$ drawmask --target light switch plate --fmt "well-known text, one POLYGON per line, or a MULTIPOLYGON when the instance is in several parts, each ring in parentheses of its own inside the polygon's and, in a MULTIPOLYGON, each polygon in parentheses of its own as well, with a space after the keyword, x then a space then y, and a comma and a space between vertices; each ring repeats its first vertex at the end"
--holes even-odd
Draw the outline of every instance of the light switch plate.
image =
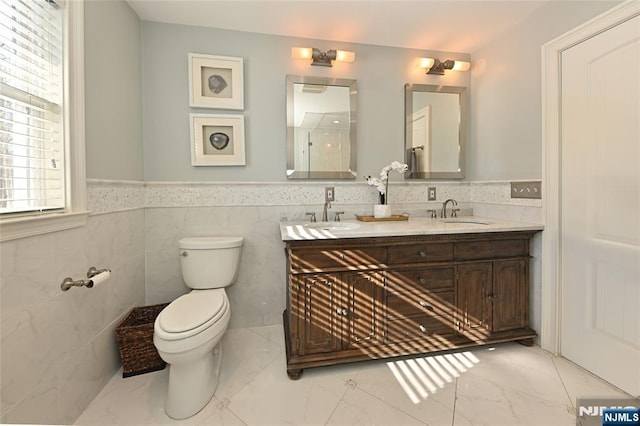
POLYGON ((528 182, 511 182, 511 198, 541 199, 541 181, 530 181, 528 182))
POLYGON ((436 199, 436 187, 428 187, 428 201, 435 201, 436 199))
POLYGON ((334 187, 325 187, 325 201, 335 201, 335 192, 334 187))

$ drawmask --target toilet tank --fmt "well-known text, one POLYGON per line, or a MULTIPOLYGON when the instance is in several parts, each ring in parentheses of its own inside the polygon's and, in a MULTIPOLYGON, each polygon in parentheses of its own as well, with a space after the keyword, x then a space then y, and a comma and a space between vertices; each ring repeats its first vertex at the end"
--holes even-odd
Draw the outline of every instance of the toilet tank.
POLYGON ((199 237, 187 237, 179 240, 179 248, 182 276, 187 287, 194 289, 208 289, 225 287, 231 285, 237 278, 243 241, 243 237, 233 236, 203 236, 199 237))

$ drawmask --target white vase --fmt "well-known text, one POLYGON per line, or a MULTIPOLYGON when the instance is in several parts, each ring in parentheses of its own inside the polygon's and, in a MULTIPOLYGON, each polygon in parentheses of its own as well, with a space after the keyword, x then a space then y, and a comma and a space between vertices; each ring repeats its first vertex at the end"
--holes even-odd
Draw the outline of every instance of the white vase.
POLYGON ((375 204, 374 207, 374 218, 386 218, 391 217, 391 208, 389 205, 383 204, 375 204))

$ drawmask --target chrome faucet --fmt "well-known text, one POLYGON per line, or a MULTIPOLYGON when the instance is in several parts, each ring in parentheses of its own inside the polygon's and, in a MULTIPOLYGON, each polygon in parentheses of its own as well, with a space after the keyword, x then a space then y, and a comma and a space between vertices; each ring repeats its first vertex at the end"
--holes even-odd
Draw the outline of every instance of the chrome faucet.
POLYGON ((322 218, 323 223, 328 221, 328 214, 327 210, 332 207, 330 201, 326 200, 324 204, 322 218))
POLYGON ((441 216, 442 218, 446 218, 447 217, 446 212, 446 208, 448 203, 451 202, 453 206, 456 206, 458 204, 456 200, 452 199, 447 199, 447 200, 443 202, 442 210, 441 212, 441 216))

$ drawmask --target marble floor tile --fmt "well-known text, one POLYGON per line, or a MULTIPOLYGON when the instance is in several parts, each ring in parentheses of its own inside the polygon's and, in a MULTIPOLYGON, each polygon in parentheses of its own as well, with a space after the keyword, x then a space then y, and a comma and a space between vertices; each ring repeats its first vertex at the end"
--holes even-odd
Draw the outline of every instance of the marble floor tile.
POLYGON ((118 371, 75 423, 79 425, 242 425, 246 426, 313 425, 427 425, 431 426, 524 425, 540 426, 575 425, 575 397, 588 396, 625 396, 619 390, 565 359, 554 356, 538 348, 509 343, 433 355, 361 362, 337 366, 306 369, 299 380, 293 381, 287 377, 282 325, 228 330, 223 339, 223 362, 220 383, 212 400, 203 410, 191 418, 178 422, 166 416, 164 409, 169 369, 124 379, 118 371))
POLYGON ((284 351, 279 356, 247 385, 230 400, 229 409, 248 425, 324 425, 348 388, 358 370, 353 366, 341 366, 305 371, 301 379, 297 380, 289 380, 286 374, 286 362, 284 351))
POLYGON ((284 336, 283 327, 280 325, 270 325, 272 326, 252 327, 246 329, 253 332, 284 348, 285 343, 284 340, 284 336))
POLYGON ((487 346, 473 349, 467 352, 477 359, 477 363, 460 375, 458 382, 458 390, 464 390, 461 386, 471 386, 474 382, 467 381, 467 379, 482 380, 488 382, 496 383, 501 388, 529 395, 533 398, 558 401, 567 404, 571 403, 553 363, 553 356, 549 353, 538 348, 527 347, 516 343, 507 343, 493 346, 487 346), (502 373, 498 376, 496 372, 502 373))
POLYGON ((554 357, 553 361, 556 368, 572 403, 575 408, 576 398, 620 397, 628 399, 629 395, 594 375, 583 369, 567 359, 560 357, 554 357))
POLYGON ((504 384, 499 380, 491 380, 471 372, 459 378, 456 393, 456 402, 453 425, 485 425, 497 426, 530 425, 534 426, 575 425, 575 418, 573 409, 566 396, 561 400, 552 399, 539 396, 513 386, 509 383, 504 384))
POLYGON ((269 338, 259 334, 255 328, 244 328, 242 329, 234 329, 227 331, 222 340, 223 359, 219 385, 216 391, 216 396, 220 399, 230 399, 239 391, 250 382, 278 356, 284 352, 284 346, 273 342, 269 338))
POLYGON ((365 392, 383 402, 429 425, 451 425, 453 421, 453 409, 455 405, 455 395, 456 379, 440 370, 440 365, 435 362, 433 357, 418 357, 409 359, 369 361, 363 364, 355 379, 357 389, 365 392))
POLYGON ((473 349, 469 352, 479 360, 474 366, 460 375, 457 380, 455 417, 454 425, 550 425, 573 425, 575 421, 573 406, 552 361, 552 355, 537 348, 532 348, 511 343, 473 349))
POLYGON ((356 387, 345 394, 326 424, 332 426, 384 425, 423 426, 426 424, 421 422, 405 413, 381 401, 356 387))

